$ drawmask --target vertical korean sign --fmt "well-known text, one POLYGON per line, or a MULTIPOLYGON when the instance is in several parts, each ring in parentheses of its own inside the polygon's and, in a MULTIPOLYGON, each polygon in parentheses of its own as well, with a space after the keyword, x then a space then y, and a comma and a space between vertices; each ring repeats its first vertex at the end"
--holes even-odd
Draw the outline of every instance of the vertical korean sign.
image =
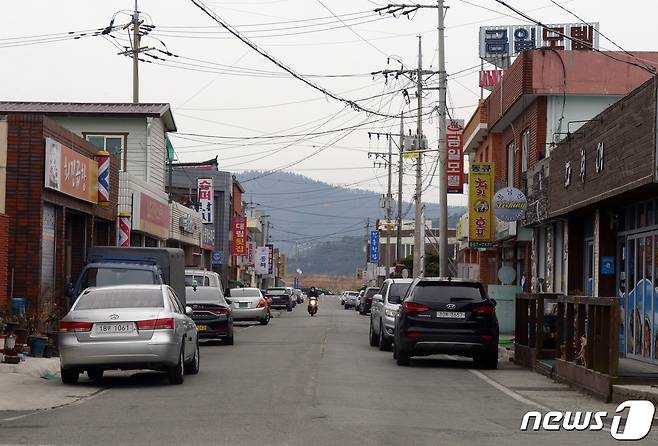
POLYGON ((446 136, 447 154, 447 193, 452 194, 463 194, 464 175, 463 168, 463 158, 462 135, 464 124, 464 120, 450 120, 447 126, 446 136))
POLYGON ((251 241, 247 241, 247 260, 246 264, 250 267, 254 267, 255 265, 255 254, 256 246, 255 242, 251 241))
POLYGON ((214 206, 214 196, 213 179, 198 178, 197 183, 199 212, 202 214, 202 223, 213 224, 214 206))
POLYGON ((257 274, 261 275, 268 274, 269 268, 269 248, 265 246, 263 247, 257 247, 255 252, 256 252, 256 259, 255 269, 257 274))
POLYGON ((233 217, 233 231, 232 255, 237 256, 244 256, 247 254, 246 225, 246 217, 240 216, 238 217, 233 217))
POLYGON ((379 233, 376 229, 370 232, 370 252, 369 259, 370 257, 370 262, 375 263, 379 263, 379 250, 380 246, 379 233))
POLYGON ((495 165, 491 162, 474 162, 470 164, 469 185, 469 247, 474 248, 488 248, 493 247, 493 234, 494 218, 492 208, 492 201, 495 173, 495 165))
POLYGON ((273 274, 274 268, 274 245, 270 244, 267 244, 266 247, 268 250, 268 270, 267 274, 273 274))

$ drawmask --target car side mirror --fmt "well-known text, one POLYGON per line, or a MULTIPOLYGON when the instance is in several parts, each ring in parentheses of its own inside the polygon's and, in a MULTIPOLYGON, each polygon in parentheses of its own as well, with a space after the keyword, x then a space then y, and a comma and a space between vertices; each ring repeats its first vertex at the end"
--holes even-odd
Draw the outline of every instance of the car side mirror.
POLYGON ((380 294, 375 294, 373 297, 373 301, 376 302, 383 302, 383 296, 380 294))
POLYGON ((185 313, 188 317, 192 317, 193 313, 193 311, 191 307, 187 306, 185 308, 185 313))

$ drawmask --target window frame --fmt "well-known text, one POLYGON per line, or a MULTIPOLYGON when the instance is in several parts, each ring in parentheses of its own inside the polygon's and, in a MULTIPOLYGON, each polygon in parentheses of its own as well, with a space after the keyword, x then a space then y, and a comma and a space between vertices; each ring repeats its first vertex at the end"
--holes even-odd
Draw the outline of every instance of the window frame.
POLYGON ((89 141, 88 137, 104 137, 104 146, 99 149, 106 150, 107 142, 107 137, 112 138, 121 137, 122 143, 121 157, 119 157, 119 171, 127 171, 127 157, 128 133, 124 132, 104 132, 82 132, 82 137, 91 144, 96 145, 89 141))
POLYGON ((513 138, 513 140, 509 142, 506 146, 506 155, 507 177, 507 187, 514 187, 514 169, 515 161, 516 153, 515 155, 516 147, 516 142, 513 138))
POLYGON ((529 164, 530 137, 530 128, 526 128, 521 134, 521 172, 523 173, 527 172, 529 164))

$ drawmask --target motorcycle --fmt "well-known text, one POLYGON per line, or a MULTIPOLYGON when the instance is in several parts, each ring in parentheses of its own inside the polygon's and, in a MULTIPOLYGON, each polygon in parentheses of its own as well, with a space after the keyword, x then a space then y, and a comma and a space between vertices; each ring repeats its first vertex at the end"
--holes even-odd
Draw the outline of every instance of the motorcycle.
POLYGON ((313 316, 317 313, 318 309, 318 302, 316 297, 310 297, 307 309, 308 313, 312 316, 313 316))

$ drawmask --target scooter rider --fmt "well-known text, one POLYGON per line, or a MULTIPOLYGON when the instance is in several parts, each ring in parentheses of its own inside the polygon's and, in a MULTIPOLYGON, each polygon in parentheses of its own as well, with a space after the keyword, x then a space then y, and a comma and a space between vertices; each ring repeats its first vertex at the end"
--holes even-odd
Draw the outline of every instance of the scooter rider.
POLYGON ((311 287, 309 291, 308 300, 308 304, 307 309, 309 313, 312 317, 317 311, 318 299, 318 293, 315 287, 311 287))

